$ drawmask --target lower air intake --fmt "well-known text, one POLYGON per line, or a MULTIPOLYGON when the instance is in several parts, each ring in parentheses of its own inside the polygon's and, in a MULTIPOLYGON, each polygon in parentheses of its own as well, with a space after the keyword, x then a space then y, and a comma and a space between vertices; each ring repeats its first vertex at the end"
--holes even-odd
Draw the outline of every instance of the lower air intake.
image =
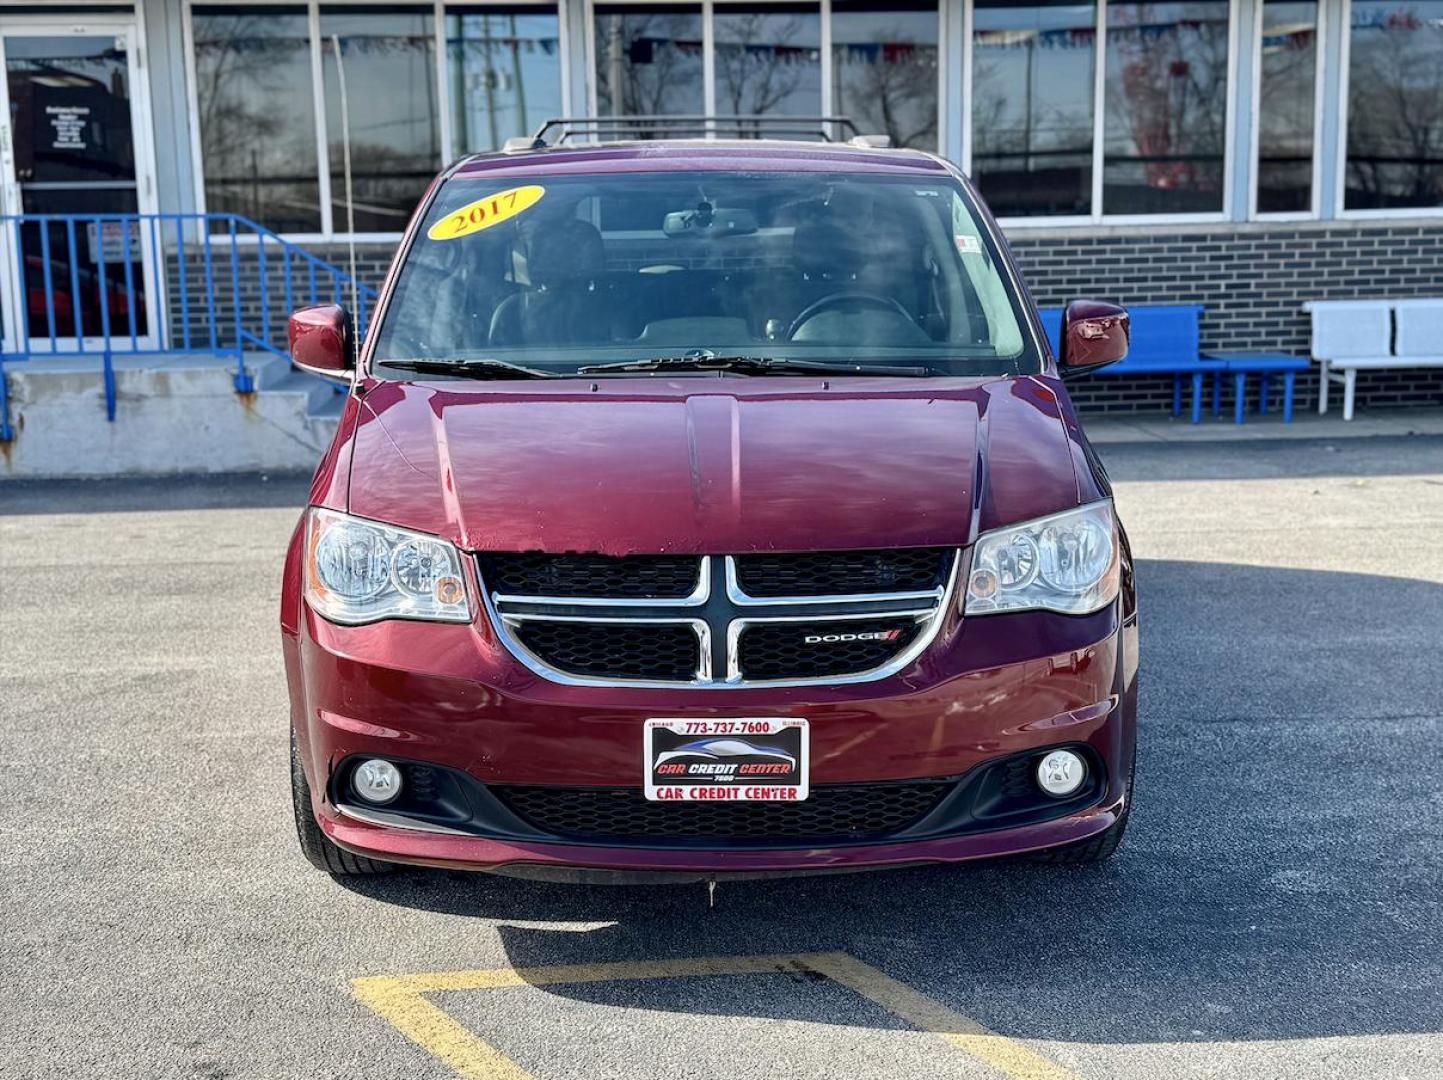
POLYGON ((764 844, 770 842, 824 841, 882 839, 910 828, 932 811, 955 784, 949 781, 814 786, 808 799, 800 802, 650 802, 635 788, 579 788, 493 785, 489 789, 511 810, 538 830, 569 840, 650 843, 660 840, 676 842, 764 844))

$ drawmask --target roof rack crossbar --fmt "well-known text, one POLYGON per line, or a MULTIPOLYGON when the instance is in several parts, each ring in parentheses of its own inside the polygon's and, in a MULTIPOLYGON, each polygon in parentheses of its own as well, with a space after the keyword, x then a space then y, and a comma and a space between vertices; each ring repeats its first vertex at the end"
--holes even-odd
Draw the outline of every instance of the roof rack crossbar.
POLYGON ((542 124, 531 140, 534 146, 558 145, 584 137, 598 138, 610 135, 640 136, 649 133, 675 137, 681 135, 716 135, 730 132, 759 135, 811 135, 829 142, 834 141, 832 127, 845 128, 855 136, 859 130, 850 116, 777 116, 688 114, 684 115, 651 115, 551 118, 542 124))

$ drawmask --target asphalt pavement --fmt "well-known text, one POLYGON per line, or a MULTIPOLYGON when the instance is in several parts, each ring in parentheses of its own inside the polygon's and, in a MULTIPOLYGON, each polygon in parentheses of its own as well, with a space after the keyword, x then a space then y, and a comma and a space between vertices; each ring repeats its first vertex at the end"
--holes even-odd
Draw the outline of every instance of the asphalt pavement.
POLYGON ((984 865, 719 885, 712 909, 703 886, 570 886, 431 870, 342 883, 312 870, 295 849, 286 776, 287 708, 276 621, 282 551, 307 490, 304 476, 0 485, 0 1070, 0 1078, 516 1078, 830 1077, 1443 1078, 1443 437, 1382 438, 1103 446, 1137 556, 1144 650, 1136 811, 1120 856, 1100 868, 984 865))

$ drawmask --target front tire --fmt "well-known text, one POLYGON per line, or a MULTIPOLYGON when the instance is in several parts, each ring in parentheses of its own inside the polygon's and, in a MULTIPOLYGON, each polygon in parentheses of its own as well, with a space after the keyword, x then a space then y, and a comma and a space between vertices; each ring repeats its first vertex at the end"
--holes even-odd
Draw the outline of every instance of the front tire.
POLYGON ((327 838, 317 822, 312 809, 311 792, 299 758, 294 731, 292 729, 290 741, 290 764, 294 815, 298 839, 302 853, 313 866, 334 876, 356 876, 388 873, 396 869, 394 865, 354 854, 339 847, 327 838))

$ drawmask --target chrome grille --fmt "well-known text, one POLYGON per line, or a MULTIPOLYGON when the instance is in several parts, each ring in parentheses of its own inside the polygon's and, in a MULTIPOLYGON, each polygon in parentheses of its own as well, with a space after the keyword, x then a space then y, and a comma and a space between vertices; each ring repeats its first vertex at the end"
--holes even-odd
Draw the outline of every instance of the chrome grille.
POLYGON ((483 554, 477 558, 488 610, 508 649, 536 673, 557 682, 713 688, 866 681, 891 675, 918 657, 939 629, 961 557, 956 549, 931 549, 730 556, 626 556, 522 554, 483 554), (881 591, 871 587, 884 580, 898 587, 881 591), (748 586, 769 591, 753 595, 748 586), (518 586, 542 591, 514 592, 518 586))
POLYGON ((878 668, 913 642, 923 627, 924 614, 906 617, 870 617, 858 620, 778 621, 743 625, 738 634, 737 665, 744 681, 766 681, 794 678, 822 679, 830 676, 851 675, 878 668))
POLYGON ((757 598, 778 598, 866 593, 927 591, 944 582, 953 550, 944 548, 903 548, 860 551, 749 554, 735 557, 736 585, 749 596, 757 598))
POLYGON ((526 650, 562 672, 602 678, 649 679, 688 682, 698 678, 700 640, 695 628, 686 622, 650 622, 634 621, 588 622, 572 620, 528 620, 517 625, 513 635, 526 650))
POLYGON ((698 589, 699 582, 699 560, 693 556, 648 555, 615 557, 595 554, 523 552, 519 553, 491 553, 481 556, 482 571, 489 585, 497 594, 540 597, 643 600, 685 599, 698 589))

